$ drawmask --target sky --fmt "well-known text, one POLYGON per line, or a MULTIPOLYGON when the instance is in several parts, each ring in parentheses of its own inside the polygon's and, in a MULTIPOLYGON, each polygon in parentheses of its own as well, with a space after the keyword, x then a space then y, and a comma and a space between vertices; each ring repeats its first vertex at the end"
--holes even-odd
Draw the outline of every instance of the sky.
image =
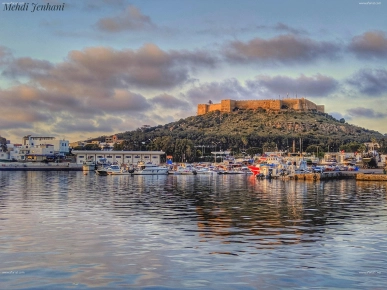
POLYGON ((71 142, 133 130, 145 125, 155 126, 167 124, 196 114, 198 104, 211 102, 216 103, 223 99, 245 100, 295 98, 306 98, 319 105, 325 105, 325 112, 352 124, 387 134, 387 2, 311 0, 145 0, 137 1, 115 0, 94 0, 13 2, 2 2, 0 20, 0 135, 15 143, 20 143, 23 136, 30 135, 63 138, 71 142), (25 2, 29 6, 21 11, 25 2))

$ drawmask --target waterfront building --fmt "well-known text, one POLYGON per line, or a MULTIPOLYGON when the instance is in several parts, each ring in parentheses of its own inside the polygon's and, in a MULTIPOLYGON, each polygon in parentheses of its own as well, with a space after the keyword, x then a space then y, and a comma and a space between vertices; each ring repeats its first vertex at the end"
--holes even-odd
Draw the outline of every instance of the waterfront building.
MULTIPOLYGON (((54 138, 56 137, 34 136, 28 135, 22 138, 22 145, 27 149, 36 148, 40 148, 41 145, 52 145, 53 147, 53 154, 57 155, 61 155, 63 156, 68 153, 69 153, 69 141, 67 140, 60 139, 58 140, 54 138)), ((27 152, 28 155, 32 152, 27 152)))
POLYGON ((106 162, 111 164, 115 163, 120 164, 135 165, 141 161, 146 162, 151 162, 157 165, 161 163, 161 156, 166 153, 162 151, 112 151, 90 150, 73 150, 72 152, 76 157, 76 164, 82 164, 86 161, 93 161, 98 162, 101 160, 106 160, 106 162))
POLYGON ((0 160, 2 161, 6 160, 4 161, 10 160, 9 155, 10 155, 9 152, 5 152, 1 150, 0 151, 0 160))
POLYGON ((44 144, 40 145, 35 145, 34 147, 30 147, 29 153, 25 154, 25 159, 28 161, 36 161, 38 162, 46 160, 54 160, 55 156, 54 147, 55 146, 47 144, 44 144))

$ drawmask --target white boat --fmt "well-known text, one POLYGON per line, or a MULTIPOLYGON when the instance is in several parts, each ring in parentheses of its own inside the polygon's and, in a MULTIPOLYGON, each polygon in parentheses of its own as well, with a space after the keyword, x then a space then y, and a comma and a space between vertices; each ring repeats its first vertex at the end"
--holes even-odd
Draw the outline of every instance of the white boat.
POLYGON ((94 171, 96 168, 96 163, 93 161, 86 161, 84 162, 82 167, 83 171, 94 171))
POLYGON ((115 166, 112 168, 108 169, 108 174, 111 175, 133 175, 131 174, 135 171, 133 170, 129 170, 129 171, 124 168, 119 168, 119 171, 115 166))
POLYGON ((116 173, 120 173, 121 171, 121 169, 119 165, 111 165, 111 166, 107 168, 107 173, 110 175, 116 173))
POLYGON ((95 170, 96 173, 100 175, 107 175, 118 174, 122 172, 120 166, 118 165, 109 165, 111 166, 99 168, 95 170))
POLYGON ((178 175, 196 175, 197 173, 196 168, 189 164, 184 165, 186 166, 179 166, 175 169, 177 170, 172 171, 173 174, 178 175))
POLYGON ((196 168, 196 173, 199 174, 210 174, 208 175, 216 174, 216 171, 209 169, 211 168, 205 167, 201 167, 203 168, 196 168))
POLYGON ((135 175, 167 175, 168 173, 168 168, 166 167, 162 167, 154 164, 150 162, 148 163, 140 162, 137 166, 137 168, 130 174, 135 175))

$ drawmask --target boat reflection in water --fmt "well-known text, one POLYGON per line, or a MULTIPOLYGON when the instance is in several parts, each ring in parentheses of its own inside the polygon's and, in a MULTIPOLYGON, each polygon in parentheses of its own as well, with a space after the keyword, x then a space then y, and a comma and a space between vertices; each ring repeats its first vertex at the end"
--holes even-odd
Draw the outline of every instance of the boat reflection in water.
POLYGON ((206 175, 138 175, 131 177, 116 175, 101 178, 92 172, 84 176, 82 172, 0 172, 0 223, 2 235, 2 250, 0 254, 0 270, 4 273, 20 271, 26 275, 2 275, 2 289, 35 288, 63 289, 78 285, 82 288, 121 289, 146 288, 179 289, 282 289, 300 288, 339 289, 383 289, 387 276, 384 269, 387 262, 385 247, 387 240, 385 225, 387 221, 386 183, 360 182, 345 180, 310 182, 306 181, 258 179, 251 175, 206 175), (360 274, 367 271, 376 271, 374 275, 360 274))

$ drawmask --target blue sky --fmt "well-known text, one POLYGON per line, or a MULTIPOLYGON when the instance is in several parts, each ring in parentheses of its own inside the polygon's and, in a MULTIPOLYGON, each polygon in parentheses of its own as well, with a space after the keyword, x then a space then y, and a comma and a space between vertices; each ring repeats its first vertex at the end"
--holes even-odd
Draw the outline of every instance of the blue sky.
POLYGON ((304 97, 316 103, 325 105, 326 112, 338 118, 343 117, 349 123, 387 134, 387 39, 386 2, 350 1, 313 1, 277 0, 271 1, 185 0, 181 1, 155 0, 130 1, 122 0, 52 1, 29 2, 28 11, 8 11, 3 1, 0 16, 0 135, 18 144, 24 135, 49 135, 74 141, 132 130, 146 124, 152 126, 171 122, 196 114, 197 104, 226 99, 266 99, 290 97, 304 97), (32 11, 34 5, 48 5, 64 5, 63 11, 32 11))

